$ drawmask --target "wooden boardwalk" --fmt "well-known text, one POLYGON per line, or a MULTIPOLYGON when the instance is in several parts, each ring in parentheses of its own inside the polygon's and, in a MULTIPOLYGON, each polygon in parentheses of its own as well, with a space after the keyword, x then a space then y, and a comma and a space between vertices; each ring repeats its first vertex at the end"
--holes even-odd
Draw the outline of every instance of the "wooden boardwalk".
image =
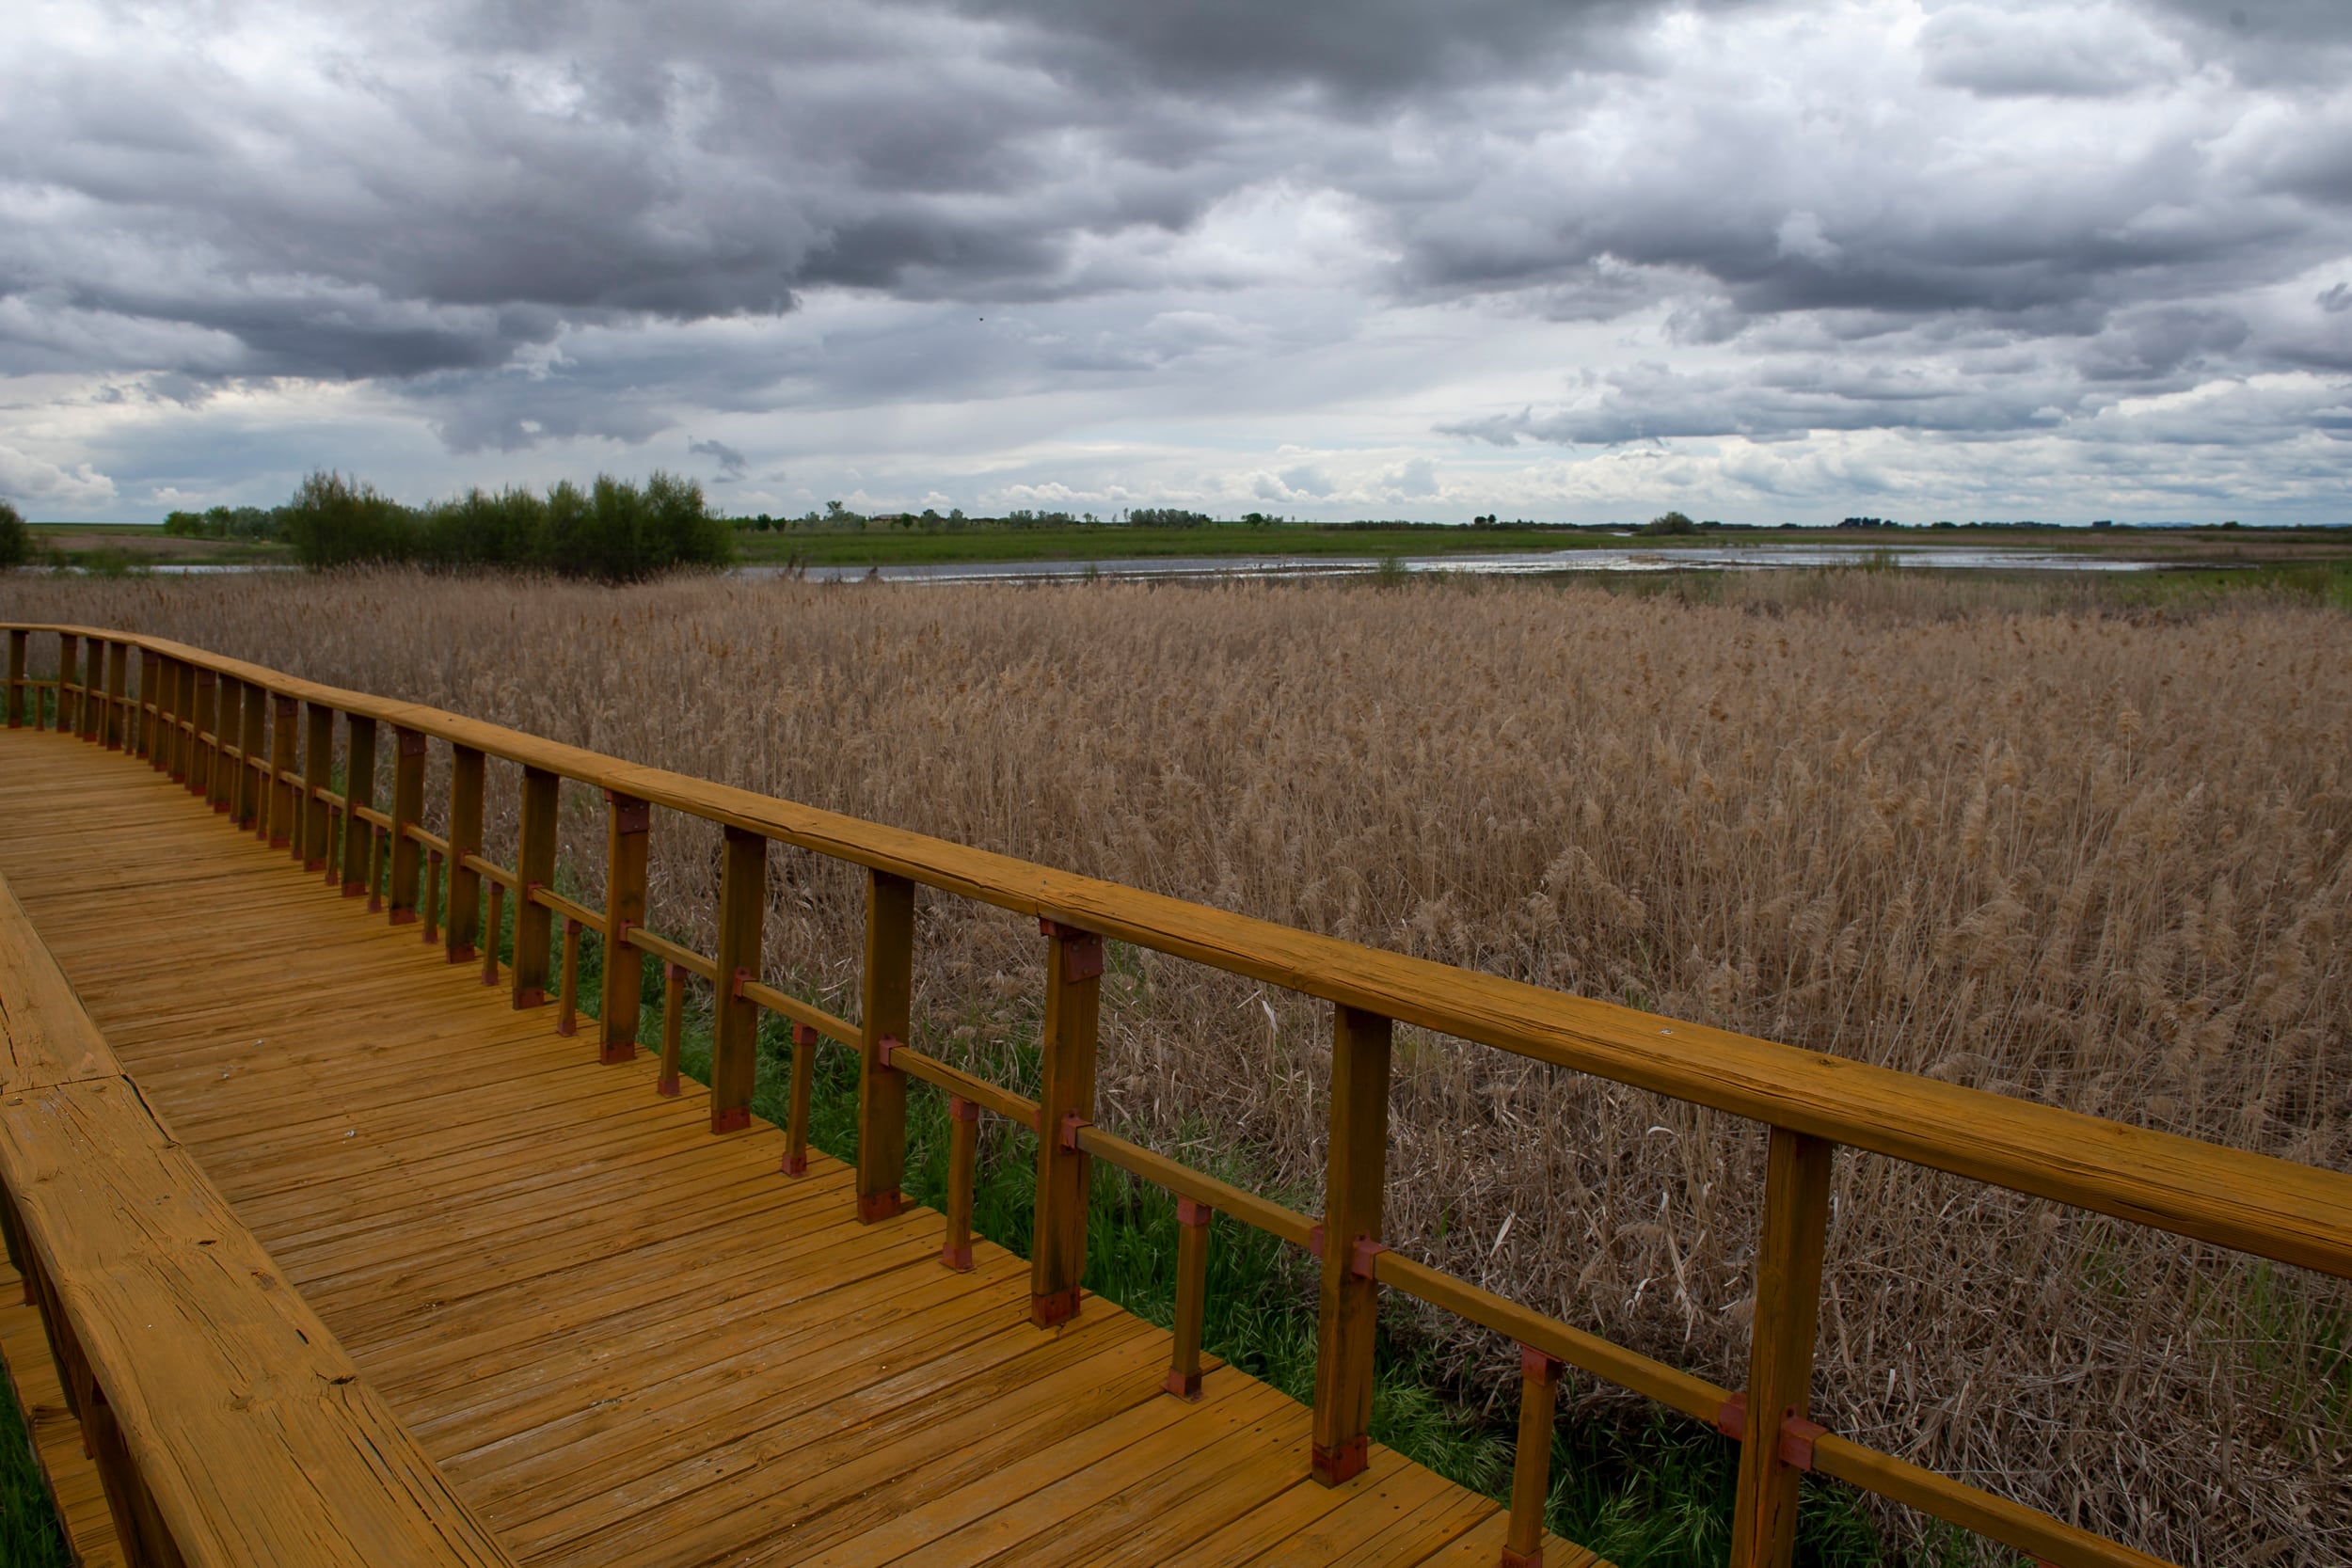
MULTIPOLYGON (((855 1219, 850 1169, 819 1155, 800 1180, 779 1174, 784 1136, 765 1124, 713 1137, 702 1090, 657 1097, 652 1059, 599 1067, 591 1022, 572 1039, 401 928, 340 897, 141 763, 52 734, 0 730, 0 872, 144 1095, 465 1498, 520 1561, 578 1564, 1200 1563, 1495 1564, 1504 1538, 1502 1509, 1378 1449, 1367 1472, 1333 1488, 1308 1477, 1309 1411, 1229 1368, 1210 1370, 1198 1404, 1162 1393, 1169 1336, 1098 1301, 1057 1330, 1031 1326, 1028 1266, 982 1243, 968 1275, 941 1267, 942 1220, 924 1208, 869 1226, 855 1219)), ((1594 1562, 1577 1547, 1549 1544, 1552 1568, 1594 1562)))

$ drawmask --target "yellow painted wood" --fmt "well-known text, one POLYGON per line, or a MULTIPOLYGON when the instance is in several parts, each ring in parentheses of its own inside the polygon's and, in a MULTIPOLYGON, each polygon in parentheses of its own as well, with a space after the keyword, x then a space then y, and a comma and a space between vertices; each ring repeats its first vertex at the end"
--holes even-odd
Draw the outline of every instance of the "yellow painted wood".
POLYGON ((1731 1562, 1735 1568, 1785 1568, 1792 1560, 1801 1471, 1782 1452, 1783 1423, 1807 1416, 1818 1325, 1819 1299, 1829 1214, 1833 1144, 1777 1127, 1772 1130, 1767 1158, 1765 1200, 1756 1269, 1751 1339, 1731 1562))
POLYGON ((554 880, 561 777, 552 771, 527 767, 523 772, 516 873, 517 896, 515 905, 510 990, 512 1006, 521 1010, 544 1004, 549 977, 551 911, 529 895, 537 888, 552 888, 554 880))
POLYGON ((607 792, 606 895, 602 973, 598 1012, 604 1062, 625 1061, 634 1054, 642 1013, 643 958, 621 940, 629 927, 644 925, 650 807, 631 797, 607 792))
POLYGON ((905 1139, 905 1075, 882 1061, 882 1040, 911 1043, 912 982, 914 883, 901 877, 877 871, 869 875, 861 1019, 861 1061, 858 1109, 858 1198, 860 1218, 870 1223, 890 1217, 900 1211, 905 1139))
POLYGON ((99 1030, 48 1034, 0 1064, 11 1081, 126 1069, 401 1422, 510 1552, 544 1564, 847 1561, 950 1560, 966 1533, 1001 1561, 1160 1561, 1213 1545, 1216 1560, 1420 1563, 1497 1509, 1383 1454, 1362 1515, 1285 1500, 1304 1480, 1305 1409, 1227 1369, 1208 1371, 1200 1405, 1164 1397, 1171 1338, 1096 1302, 1079 1323, 1042 1332, 1029 1324, 1029 1267, 978 1238, 968 1275, 939 1267, 947 1227, 927 1208, 858 1224, 855 1172, 812 1149, 804 1179, 781 1174, 786 1134, 760 1122, 726 1140, 707 1136, 710 1097, 691 1080, 662 1098, 651 1056, 602 1068, 502 994, 234 834, 150 770, 49 735, 0 732, 0 867, 79 986, 99 1030), (55 848, 88 831, 111 847, 120 877, 55 848), (1017 1509, 1032 1523, 994 1537, 988 1522, 1017 1509))
POLYGON ((1392 1032, 1391 1020, 1348 1006, 1334 1008, 1312 1448, 1310 1459, 1315 1479, 1334 1486, 1363 1471, 1368 1458, 1378 1285, 1368 1265, 1381 1236, 1392 1032))
POLYGON ((1034 1211, 1031 1304, 1032 1321, 1042 1328, 1064 1321, 1078 1312, 1084 1271, 1091 1161, 1077 1136, 1080 1128, 1092 1122, 1095 1095, 1103 948, 1099 936, 1048 922, 1044 925, 1044 1006, 1040 1036, 1041 1069, 1037 1128, 1038 1167, 1034 1211))

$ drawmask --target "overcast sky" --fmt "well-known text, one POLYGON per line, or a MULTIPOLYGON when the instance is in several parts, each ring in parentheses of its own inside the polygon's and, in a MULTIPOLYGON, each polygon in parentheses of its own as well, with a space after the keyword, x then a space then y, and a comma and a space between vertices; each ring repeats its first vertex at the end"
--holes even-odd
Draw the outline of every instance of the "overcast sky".
POLYGON ((1733 521, 1970 517, 2324 520, 2352 513, 2352 3, 2343 0, 1649 5, 1637 0, 707 0, 119 5, 13 0, 0 59, 0 489, 36 517, 152 518, 172 507, 281 499, 310 467, 339 467, 415 501, 468 486, 666 467, 701 478, 728 511, 798 513, 818 505, 1095 511, 1164 503, 1311 517, 1641 519, 1670 507, 1733 521))

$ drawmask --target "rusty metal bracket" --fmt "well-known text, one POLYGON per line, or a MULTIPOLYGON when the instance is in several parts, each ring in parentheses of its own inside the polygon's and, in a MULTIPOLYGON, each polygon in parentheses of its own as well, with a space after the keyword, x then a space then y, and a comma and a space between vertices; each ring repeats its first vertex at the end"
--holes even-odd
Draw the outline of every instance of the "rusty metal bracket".
MULTIPOLYGON (((425 754, 427 748, 427 736, 424 731, 395 726, 400 754, 413 756, 425 754)), ((291 697, 279 697, 280 714, 292 715, 297 699, 291 697)))
MULTIPOLYGON (((1391 1250, 1367 1234, 1359 1234, 1351 1244, 1348 1261, 1349 1272, 1353 1276, 1369 1279, 1375 1277, 1375 1260, 1378 1254, 1391 1250)), ((1319 1259, 1325 1256, 1326 1235, 1324 1223, 1316 1220, 1310 1227, 1305 1244, 1308 1251, 1319 1259)))
POLYGON ((1815 1440, 1827 1433, 1829 1429, 1793 1414, 1784 1418, 1781 1425, 1779 1446, 1780 1455, 1784 1462, 1800 1470, 1809 1472, 1814 1468, 1815 1440))
MULTIPOLYGON (((1791 1412, 1784 1416, 1779 1427, 1779 1456, 1783 1462, 1802 1471, 1809 1472, 1815 1468, 1815 1446, 1819 1437, 1829 1434, 1827 1428, 1791 1412)), ((1727 1398, 1718 1413, 1715 1423, 1718 1431, 1725 1436, 1744 1443, 1747 1430, 1747 1403, 1744 1392, 1727 1398)))
POLYGON ((877 1065, 886 1069, 896 1070, 892 1066, 891 1057, 894 1051, 904 1047, 904 1043, 892 1035, 884 1034, 876 1041, 875 1057, 877 1065))
POLYGON ((609 789, 604 790, 604 798, 614 813, 614 828, 623 834, 645 833, 649 831, 650 806, 645 800, 609 789))
POLYGON ((1080 1130, 1093 1126, 1090 1120, 1074 1110, 1065 1114, 1060 1122, 1058 1142, 1061 1148, 1072 1152, 1081 1152, 1078 1138, 1080 1130))
POLYGON ((1216 1212, 1212 1206, 1180 1195, 1177 1206, 1177 1215, 1180 1226, 1190 1227, 1199 1227, 1210 1225, 1216 1212))
POLYGON ((1100 976, 1104 969, 1103 940, 1099 935, 1041 916, 1040 923, 1041 933, 1060 942, 1063 956, 1063 978, 1068 984, 1100 976))
POLYGON ((1534 1347, 1523 1344, 1519 1347, 1522 1378, 1548 1382, 1557 1378, 1561 1373, 1565 1365, 1560 1359, 1534 1347))

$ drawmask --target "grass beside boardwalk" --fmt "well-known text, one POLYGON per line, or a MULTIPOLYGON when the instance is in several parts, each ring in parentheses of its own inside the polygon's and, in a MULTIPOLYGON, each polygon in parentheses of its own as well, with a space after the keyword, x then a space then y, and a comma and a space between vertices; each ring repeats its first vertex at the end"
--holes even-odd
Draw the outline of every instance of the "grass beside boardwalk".
POLYGON ((6 1379, 0 1379, 0 1568, 65 1568, 73 1561, 32 1447, 26 1423, 6 1379))

